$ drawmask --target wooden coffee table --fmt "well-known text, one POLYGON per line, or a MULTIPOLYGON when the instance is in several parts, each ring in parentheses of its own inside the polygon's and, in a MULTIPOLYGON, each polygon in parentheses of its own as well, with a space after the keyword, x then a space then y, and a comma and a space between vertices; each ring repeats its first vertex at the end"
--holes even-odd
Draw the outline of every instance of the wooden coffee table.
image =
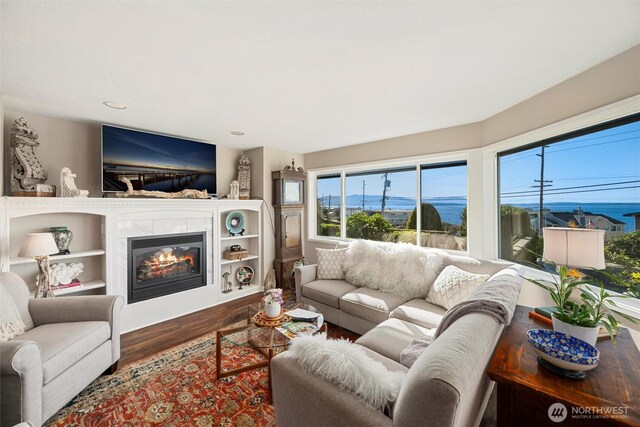
MULTIPOLYGON (((286 350, 291 343, 291 339, 282 334, 275 327, 255 325, 253 318, 256 314, 264 309, 264 304, 257 303, 248 305, 232 312, 225 318, 216 334, 216 370, 218 379, 266 366, 268 374, 268 401, 271 402, 271 381, 270 362, 273 357, 280 352, 286 350), (260 361, 237 368, 223 371, 222 366, 222 344, 223 340, 235 346, 252 348, 264 356, 265 360, 260 361)), ((284 305, 283 310, 292 310, 296 308, 317 312, 315 307, 299 303, 284 305)), ((326 323, 321 326, 320 332, 326 332, 326 323)))
POLYGON ((495 351, 488 368, 488 376, 497 383, 498 426, 535 426, 552 425, 571 426, 613 425, 640 426, 640 353, 628 330, 621 330, 614 347, 610 338, 599 339, 596 345, 600 352, 600 364, 593 370, 588 372, 585 380, 571 380, 557 376, 538 364, 532 347, 528 344, 526 332, 530 329, 550 329, 552 328, 528 317, 529 307, 518 306, 510 326, 506 328, 495 351), (554 404, 562 404, 566 410, 566 419, 559 423, 563 406, 550 407, 554 404), (555 407, 557 418, 552 423, 550 415, 555 407))

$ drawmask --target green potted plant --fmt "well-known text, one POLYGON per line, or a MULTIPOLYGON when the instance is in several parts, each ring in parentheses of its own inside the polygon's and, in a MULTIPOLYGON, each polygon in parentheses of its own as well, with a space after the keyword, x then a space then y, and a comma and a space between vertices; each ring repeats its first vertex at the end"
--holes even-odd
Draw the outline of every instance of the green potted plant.
POLYGON ((553 275, 553 281, 532 279, 525 277, 525 279, 548 291, 554 303, 555 312, 552 316, 553 328, 557 331, 562 332, 580 339, 592 345, 596 343, 600 327, 605 328, 615 343, 615 335, 619 330, 619 325, 616 315, 636 324, 634 319, 612 308, 616 306, 612 298, 624 296, 613 295, 606 291, 601 281, 586 275, 576 270, 557 266, 552 262, 545 260, 547 264, 552 266, 555 271, 553 275), (580 292, 579 300, 572 299, 573 292, 577 290, 580 292), (596 283, 599 288, 597 292, 585 285, 592 285, 596 283))

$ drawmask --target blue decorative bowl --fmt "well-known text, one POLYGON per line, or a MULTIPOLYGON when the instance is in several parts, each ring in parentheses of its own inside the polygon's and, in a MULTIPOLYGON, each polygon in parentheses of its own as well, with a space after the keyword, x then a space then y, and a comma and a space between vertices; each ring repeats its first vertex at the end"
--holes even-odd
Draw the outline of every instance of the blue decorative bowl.
POLYGON ((539 329, 532 329, 527 332, 529 342, 538 356, 552 364, 560 368, 573 371, 587 371, 593 369, 597 366, 600 354, 598 349, 591 345, 579 339, 561 332, 551 330, 539 329))

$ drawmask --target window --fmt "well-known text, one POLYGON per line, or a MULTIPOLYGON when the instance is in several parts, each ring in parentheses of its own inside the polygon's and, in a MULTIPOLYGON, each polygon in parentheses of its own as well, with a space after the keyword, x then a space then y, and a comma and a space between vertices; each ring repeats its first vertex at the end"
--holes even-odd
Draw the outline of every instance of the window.
POLYGON ((340 225, 341 217, 341 175, 335 175, 318 176, 316 188, 317 202, 317 228, 316 232, 318 236, 341 237, 341 231, 340 225))
MULTIPOLYGON (((467 251, 467 165, 466 161, 426 165, 421 166, 421 246, 454 250, 467 251)), ((416 222, 414 218, 409 224, 414 228, 416 222)))
POLYGON ((317 206, 315 231, 318 238, 327 237, 353 239, 364 239, 389 242, 417 244, 427 247, 463 251, 467 250, 466 214, 467 200, 467 160, 425 163, 424 159, 403 164, 394 162, 393 167, 365 169, 351 167, 315 175, 317 206))
MULTIPOLYGON (((499 252, 501 258, 520 262, 535 261, 535 254, 542 254, 544 247, 542 227, 570 227, 605 229, 605 254, 608 271, 630 284, 636 282, 640 288, 640 230, 637 230, 633 213, 640 212, 640 114, 546 140, 527 146, 498 154, 499 234, 499 252)), ((609 282, 603 274, 602 279, 608 288, 617 291, 626 291, 625 287, 609 282)))
POLYGON ((416 243, 416 232, 415 227, 411 230, 406 227, 410 214, 416 210, 416 196, 417 192, 416 167, 409 168, 369 171, 358 173, 350 173, 346 175, 346 237, 382 241, 416 243))

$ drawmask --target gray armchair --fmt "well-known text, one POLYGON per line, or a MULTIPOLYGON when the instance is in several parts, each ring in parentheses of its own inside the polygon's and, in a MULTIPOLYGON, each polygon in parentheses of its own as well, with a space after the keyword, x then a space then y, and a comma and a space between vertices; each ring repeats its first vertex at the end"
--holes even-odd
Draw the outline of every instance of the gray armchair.
POLYGON ((85 296, 33 299, 25 282, 16 273, 0 273, 0 284, 10 295, 25 325, 26 332, 8 341, 0 342, 0 425, 14 425, 25 421, 39 427, 95 379, 107 370, 115 371, 120 355, 120 314, 123 304, 123 298, 119 296, 85 296))

